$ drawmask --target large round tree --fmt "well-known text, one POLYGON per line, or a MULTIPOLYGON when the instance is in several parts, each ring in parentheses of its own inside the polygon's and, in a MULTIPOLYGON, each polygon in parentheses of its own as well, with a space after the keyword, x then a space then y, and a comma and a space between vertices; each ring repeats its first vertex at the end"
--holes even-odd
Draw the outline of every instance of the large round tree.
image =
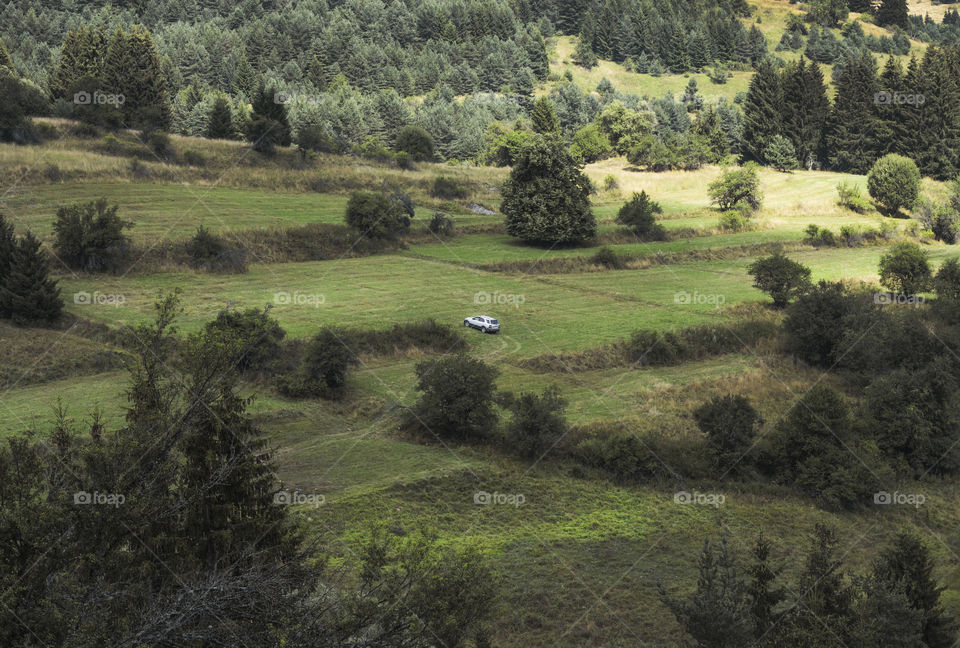
POLYGON ((508 234, 529 243, 542 244, 576 244, 596 235, 596 224, 589 201, 590 183, 581 170, 581 166, 569 151, 558 135, 545 134, 535 137, 520 150, 509 178, 502 188, 503 201, 501 209, 505 215, 505 223, 508 234))

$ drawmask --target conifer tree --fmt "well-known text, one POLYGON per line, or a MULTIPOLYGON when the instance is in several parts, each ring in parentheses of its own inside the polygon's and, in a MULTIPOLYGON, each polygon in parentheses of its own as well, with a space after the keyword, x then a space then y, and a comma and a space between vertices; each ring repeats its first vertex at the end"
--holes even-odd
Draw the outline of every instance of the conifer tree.
POLYGON ((793 64, 787 68, 782 77, 783 89, 783 134, 792 142, 799 164, 805 164, 809 161, 824 159, 824 133, 827 128, 831 108, 823 75, 818 64, 814 63, 808 64, 802 56, 798 63, 793 64))
POLYGON ((676 73, 682 73, 689 69, 689 59, 687 53, 686 37, 682 28, 679 24, 674 24, 670 31, 665 58, 665 63, 670 71, 676 73))
POLYGON ((744 153, 753 160, 763 160, 763 152, 771 139, 776 135, 781 134, 782 122, 783 92, 779 75, 771 62, 763 62, 751 80, 744 106, 744 128, 743 143, 744 153))
POLYGON ((210 112, 207 126, 206 137, 213 139, 233 139, 235 135, 231 110, 228 100, 225 96, 220 95, 215 100, 210 112))
POLYGON ((898 26, 904 29, 908 28, 908 11, 907 0, 883 0, 877 10, 877 21, 882 26, 898 26))
POLYGON ((84 78, 97 78, 101 73, 106 41, 104 33, 100 30, 86 27, 68 30, 61 48, 59 62, 50 79, 51 95, 56 98, 60 97, 71 100, 73 96, 68 96, 74 86, 84 78))
MULTIPOLYGON (((16 249, 16 240, 12 223, 8 223, 2 214, 0 214, 0 291, 5 284, 10 273, 14 261, 13 257, 16 249)), ((0 318, 9 318, 12 314, 4 308, 2 300, 0 300, 0 318)))
POLYGON ((247 127, 246 134, 254 149, 268 154, 273 152, 275 146, 288 146, 291 142, 291 133, 287 115, 286 107, 272 87, 261 85, 252 103, 253 114, 247 127))
POLYGON ((849 58, 840 69, 835 71, 834 80, 837 90, 827 138, 830 165, 838 170, 856 173, 866 173, 875 160, 878 147, 876 140, 876 121, 874 109, 877 90, 879 86, 875 59, 869 52, 863 52, 860 56, 849 58))
POLYGON ((0 40, 0 69, 4 68, 8 70, 12 73, 15 73, 15 69, 11 58, 9 53, 2 40, 0 40))
POLYGON ((49 278, 49 269, 39 241, 31 231, 17 240, 12 257, 12 263, 6 278, 0 289, 0 312, 9 313, 10 318, 17 324, 26 325, 37 323, 53 323, 60 317, 63 305, 56 281, 49 278))
POLYGON ((561 126, 558 118, 553 108, 551 101, 545 97, 540 97, 534 103, 530 115, 533 130, 539 134, 559 133, 561 126))
POLYGON ((110 38, 103 64, 102 80, 106 88, 111 92, 123 95, 123 102, 119 108, 127 127, 168 129, 170 123, 171 109, 166 78, 161 68, 159 57, 149 32, 142 27, 136 26, 127 34, 118 26, 110 38))

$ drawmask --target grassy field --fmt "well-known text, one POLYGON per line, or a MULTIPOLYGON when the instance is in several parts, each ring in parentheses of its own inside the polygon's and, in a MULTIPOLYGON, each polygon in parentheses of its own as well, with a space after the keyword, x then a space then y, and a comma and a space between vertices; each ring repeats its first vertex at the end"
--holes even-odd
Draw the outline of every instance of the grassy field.
MULTIPOLYGON (((344 401, 285 399, 264 383, 247 384, 243 393, 256 396, 249 412, 271 436, 283 485, 325 494, 326 506, 298 510, 311 532, 323 536, 336 559, 374 522, 434 526, 443 544, 477 543, 485 549, 503 595, 495 620, 495 646, 678 646, 683 639, 674 619, 656 597, 658 582, 674 593, 688 592, 696 582, 695 557, 705 535, 726 532, 737 549, 744 552, 761 528, 789 573, 799 570, 814 522, 829 522, 839 529, 847 565, 863 570, 898 529, 913 529, 932 547, 948 604, 960 605, 960 520, 957 485, 946 481, 890 486, 919 489, 929 497, 924 508, 827 513, 793 491, 767 484, 705 483, 683 477, 641 486, 614 484, 561 463, 520 461, 486 447, 441 443, 399 431, 399 408, 415 402, 415 363, 435 355, 418 351, 365 358, 351 374, 344 401), (720 508, 678 505, 672 495, 679 490, 724 493, 727 502, 720 508), (476 506, 473 496, 478 490, 525 495, 524 506, 476 506)), ((538 391, 555 384, 567 400, 570 423, 620 422, 626 430, 667 439, 699 439, 690 412, 710 396, 747 392, 770 429, 808 387, 822 380, 846 390, 843 382, 790 361, 769 344, 672 366, 535 373, 521 362, 532 357, 579 351, 623 339, 639 328, 674 330, 697 324, 724 324, 763 310, 746 270, 753 255, 683 261, 640 269, 553 274, 483 271, 476 265, 591 255, 597 248, 549 249, 528 248, 493 230, 414 244, 393 254, 303 263, 253 264, 246 274, 220 275, 186 270, 129 276, 58 274, 68 311, 82 319, 75 329, 51 332, 0 326, 0 437, 21 430, 49 431, 58 399, 79 430, 96 406, 110 425, 122 425, 129 377, 98 330, 148 321, 157 294, 179 287, 183 300, 182 333, 196 331, 232 301, 242 308, 273 304, 271 313, 293 338, 306 338, 326 324, 374 329, 429 317, 459 327, 464 317, 481 312, 499 317, 505 328, 497 337, 464 330, 472 354, 497 368, 499 390, 538 391), (74 303, 76 293, 123 296, 119 306, 74 303), (711 297, 699 304, 677 303, 678 292, 711 297)), ((58 181, 28 172, 3 195, 3 208, 18 224, 47 236, 56 206, 103 196, 120 205, 135 240, 187 236, 200 222, 215 230, 341 221, 347 190, 382 170, 347 159, 325 158, 320 166, 332 178, 322 192, 305 189, 305 169, 238 166, 223 184, 192 169, 189 188, 159 173, 150 180, 127 178, 123 162, 62 142, 37 148, 0 146, 0 169, 10 177, 15 159, 42 169, 49 159, 73 176, 58 181), (263 189, 270 177, 279 179, 278 187, 263 189)), ((836 230, 845 223, 877 227, 879 214, 858 215, 836 206, 836 184, 843 179, 864 186, 865 178, 826 172, 760 172, 765 201, 751 232, 720 233, 705 189, 721 169, 652 174, 632 170, 621 157, 590 165, 586 171, 597 184, 612 174, 620 188, 592 196, 603 234, 613 232, 615 212, 632 191, 645 190, 664 205, 666 229, 697 228, 697 235, 661 242, 611 244, 621 254, 687 253, 777 242, 791 245, 790 256, 810 267, 815 278, 875 281, 883 246, 814 249, 800 244, 803 228, 811 222, 836 230)), ((383 171, 384 176, 413 192, 423 219, 434 207, 426 192, 433 175, 453 173, 472 188, 470 199, 495 206, 504 171, 424 165, 418 172, 383 171)), ((214 142, 204 151, 216 170, 240 147, 214 142)), ((500 220, 468 213, 462 200, 453 211, 459 226, 500 220)), ((960 251, 932 241, 926 247, 935 266, 960 251)), ((174 139, 177 146, 204 147, 203 141, 174 139)), ((664 456, 669 469, 681 458, 664 456)))

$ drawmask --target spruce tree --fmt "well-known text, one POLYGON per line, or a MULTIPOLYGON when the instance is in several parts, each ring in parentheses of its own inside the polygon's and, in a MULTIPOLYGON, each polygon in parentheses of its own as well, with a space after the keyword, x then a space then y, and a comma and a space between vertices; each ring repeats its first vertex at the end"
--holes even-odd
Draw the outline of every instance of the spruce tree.
POLYGON ((235 133, 230 105, 226 97, 220 95, 215 100, 210 112, 208 122, 206 136, 212 139, 234 139, 235 133))
POLYGON ((875 60, 869 52, 864 52, 859 56, 848 59, 840 69, 835 69, 834 80, 837 90, 827 139, 829 164, 838 170, 854 173, 866 173, 877 156, 876 123, 874 108, 879 85, 875 60))
POLYGON ((2 40, 0 40, 0 69, 6 69, 15 74, 15 69, 12 60, 8 51, 2 40))
POLYGON ((763 160, 763 152, 772 138, 781 133, 782 124, 783 92, 779 75, 771 62, 763 62, 751 80, 744 106, 744 127, 743 144, 744 152, 750 159, 763 160))
POLYGON ((670 71, 676 73, 682 73, 689 69, 690 64, 687 52, 687 46, 685 32, 680 24, 674 24, 670 31, 665 58, 665 63, 670 71))
POLYGON ((530 116, 534 132, 541 134, 559 133, 561 126, 558 118, 551 102, 547 97, 540 97, 534 103, 530 112, 530 116))
POLYGON ((103 63, 102 79, 106 88, 111 92, 123 95, 124 99, 119 108, 127 127, 168 129, 170 123, 171 109, 166 78, 162 70, 157 52, 149 32, 141 27, 136 26, 127 34, 118 26, 111 37, 103 63))
POLYGON ((791 142, 796 153, 797 162, 803 165, 816 160, 824 160, 824 134, 827 128, 831 108, 823 75, 818 64, 814 63, 808 64, 802 56, 798 63, 790 65, 783 74, 783 133, 791 142))
MULTIPOLYGON (((5 285, 10 273, 14 260, 13 259, 16 247, 13 224, 7 222, 3 214, 0 214, 0 290, 5 285)), ((12 314, 4 308, 2 300, 0 300, 0 318, 9 318, 12 314)))
POLYGON ((905 29, 909 26, 907 0, 883 0, 877 10, 877 22, 882 26, 898 26, 905 29))
POLYGON ((252 103, 253 113, 246 129, 246 136, 255 150, 269 154, 273 153, 275 146, 288 146, 291 142, 291 133, 285 105, 279 101, 273 88, 261 85, 252 103))
POLYGON ((19 325, 28 325, 38 323, 52 323, 59 319, 63 306, 57 282, 49 278, 49 269, 39 241, 31 231, 19 238, 14 249, 11 265, 4 284, 0 288, 0 312, 8 313, 10 318, 19 325))
POLYGON ((596 235, 596 224, 589 201, 590 183, 558 133, 538 136, 521 148, 509 177, 502 189, 502 209, 508 234, 527 242, 538 244, 576 244, 596 235))
POLYGON ((776 621, 774 610, 784 597, 783 589, 776 586, 775 582, 783 569, 771 567, 771 543, 760 534, 752 547, 751 553, 753 560, 747 571, 748 578, 747 585, 747 593, 753 625, 754 637, 760 639, 767 635, 776 621))
POLYGON ((67 32, 61 48, 59 62, 50 79, 50 89, 52 97, 72 100, 73 87, 84 78, 96 78, 101 74, 106 42, 105 34, 101 30, 85 27, 80 27, 67 32))

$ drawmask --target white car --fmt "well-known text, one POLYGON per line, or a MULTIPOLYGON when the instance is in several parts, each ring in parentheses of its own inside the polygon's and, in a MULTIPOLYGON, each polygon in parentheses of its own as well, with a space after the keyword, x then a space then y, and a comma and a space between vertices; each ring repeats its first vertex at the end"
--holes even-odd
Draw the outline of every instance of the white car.
POLYGON ((474 317, 469 317, 464 320, 464 326, 477 329, 485 333, 491 333, 495 334, 499 332, 500 328, 500 324, 497 320, 487 316, 472 316, 474 317))

